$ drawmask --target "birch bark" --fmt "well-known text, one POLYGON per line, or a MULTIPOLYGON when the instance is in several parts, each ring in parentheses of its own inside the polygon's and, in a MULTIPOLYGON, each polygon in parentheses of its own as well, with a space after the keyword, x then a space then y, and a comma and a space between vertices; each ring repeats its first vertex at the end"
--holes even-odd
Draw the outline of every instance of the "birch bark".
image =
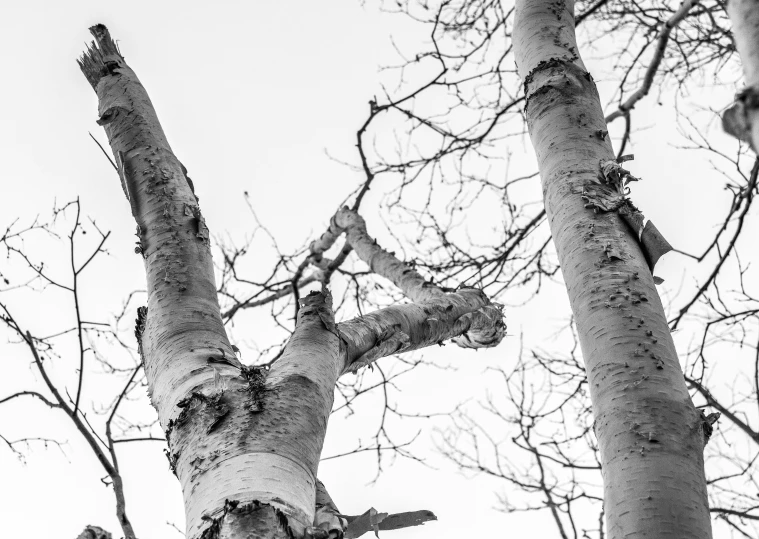
MULTIPOLYGON (((139 312, 137 331, 151 398, 167 438, 169 463, 182 484, 188 539, 290 538, 326 531, 341 537, 345 523, 325 508, 324 496, 317 497, 317 470, 338 376, 394 352, 416 349, 458 336, 466 347, 494 346, 506 333, 501 313, 480 291, 464 290, 449 295, 417 276, 403 291, 425 303, 392 307, 336 326, 328 293, 312 293, 301 300, 295 330, 284 351, 268 371, 243 365, 237 360, 224 329, 217 296, 207 227, 186 170, 173 153, 144 87, 127 64, 103 24, 90 29, 96 40, 78 63, 99 98, 99 124, 105 128, 135 220, 148 280, 148 308, 139 312)), ((396 259, 392 270, 381 269, 393 282, 398 271, 416 275, 396 259)), ((354 239, 354 248, 365 249, 368 238, 363 227, 364 236, 354 239)), ((352 214, 353 224, 343 229, 355 235, 360 218, 352 214)), ((382 249, 374 250, 385 266, 392 261, 382 249)))
POLYGON ((742 117, 736 119, 742 124, 745 131, 745 135, 755 152, 759 149, 759 0, 730 0, 727 4, 727 11, 731 21, 733 36, 736 48, 740 56, 744 74, 746 89, 737 97, 741 105, 735 112, 742 117))
POLYGON ((578 331, 589 383, 604 480, 604 505, 609 538, 710 538, 711 528, 703 465, 704 438, 700 416, 691 401, 652 275, 636 239, 616 212, 596 213, 587 207, 583 195, 611 190, 611 186, 599 180, 600 162, 615 159, 595 84, 580 58, 574 33, 573 0, 517 0, 513 36, 518 71, 524 82, 528 127, 540 168, 545 207, 578 331))
POLYGON ((91 29, 97 41, 79 63, 98 96, 100 118, 119 166, 124 189, 136 220, 148 281, 148 311, 141 342, 151 399, 168 439, 170 462, 183 487, 188 538, 247 537, 251 531, 262 537, 300 536, 313 524, 316 472, 337 377, 341 371, 337 333, 326 329, 333 315, 322 294, 306 297, 297 328, 282 357, 268 374, 243 366, 236 360, 222 324, 215 284, 207 229, 186 171, 172 152, 144 88, 117 49, 103 25, 91 29))

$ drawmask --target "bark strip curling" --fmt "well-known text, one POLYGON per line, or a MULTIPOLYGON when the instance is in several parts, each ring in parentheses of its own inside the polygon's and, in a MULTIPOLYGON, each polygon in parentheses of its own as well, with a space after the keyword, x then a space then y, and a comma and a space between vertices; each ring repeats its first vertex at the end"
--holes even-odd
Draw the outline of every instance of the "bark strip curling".
POLYGON ((517 0, 513 39, 519 74, 524 78, 528 127, 539 165, 546 212, 576 323, 588 377, 604 481, 604 506, 609 537, 616 539, 634 537, 711 538, 711 527, 703 465, 704 439, 700 417, 688 394, 679 361, 649 266, 636 238, 617 212, 594 212, 582 197, 589 187, 603 188, 598 177, 599 164, 615 159, 595 83, 580 58, 575 38, 572 0, 517 0))

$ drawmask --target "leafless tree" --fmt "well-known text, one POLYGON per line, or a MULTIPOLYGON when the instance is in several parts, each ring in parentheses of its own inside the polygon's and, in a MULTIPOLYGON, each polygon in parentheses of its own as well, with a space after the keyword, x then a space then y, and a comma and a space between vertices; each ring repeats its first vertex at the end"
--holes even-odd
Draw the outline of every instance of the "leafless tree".
MULTIPOLYGON (((500 2, 414 2, 386 3, 385 8, 429 27, 429 47, 409 53, 396 69, 398 86, 373 102, 372 109, 392 118, 372 133, 372 155, 361 159, 385 186, 387 218, 417 227, 422 243, 399 242, 444 284, 447 277, 478 283, 506 305, 524 301, 526 283, 534 293, 556 274, 557 264, 548 237, 542 205, 534 203, 538 195, 524 186, 537 175, 527 170, 511 170, 510 151, 523 136, 523 90, 513 68, 512 43, 513 11, 500 2), (497 241, 484 242, 461 224, 472 214, 495 216, 491 227, 502 235, 497 241)), ((736 534, 754 536, 755 504, 741 493, 753 488, 754 431, 757 390, 751 372, 703 360, 706 353, 744 355, 756 333, 752 292, 743 283, 748 267, 737 257, 756 191, 756 168, 745 147, 731 148, 713 138, 714 129, 685 116, 681 118, 686 144, 679 152, 697 150, 714 161, 712 175, 726 177, 730 200, 713 236, 705 239, 701 254, 678 253, 698 263, 699 283, 669 299, 670 328, 693 335, 699 346, 682 351, 686 383, 702 414, 703 431, 710 434, 721 413, 719 432, 706 447, 707 477, 712 512, 736 534), (732 377, 737 394, 726 388, 723 376, 732 377), (709 376, 706 367, 719 370, 720 376, 709 376)), ((508 419, 500 432, 482 416, 461 415, 441 440, 444 451, 463 467, 502 477, 543 501, 522 508, 551 510, 564 536, 606 532, 598 519, 582 528, 577 523, 577 500, 600 501, 597 448, 589 419, 570 432, 558 434, 567 417, 588 418, 589 401, 579 356, 533 351, 534 360, 523 360, 503 378, 512 385, 523 375, 547 378, 544 385, 522 382, 523 392, 508 390, 507 404, 484 403, 489 414, 508 419), (502 432, 511 432, 514 443, 532 457, 533 466, 517 471, 503 465, 508 446, 502 432), (483 444, 496 451, 488 466, 481 460, 483 444), (541 443, 565 456, 540 453, 541 443), (585 488, 595 472, 595 489, 585 488)), ((581 32, 580 49, 600 55, 612 69, 602 77, 616 81, 616 94, 601 96, 610 102, 605 120, 609 127, 599 126, 597 137, 615 140, 616 157, 621 161, 635 136, 632 120, 637 104, 666 95, 683 96, 704 80, 735 85, 735 50, 724 2, 610 2, 602 1, 578 3, 574 19, 581 32)), ((703 103, 713 119, 725 103, 703 103)))
MULTIPOLYGON (((429 43, 421 48, 415 43, 397 66, 386 70, 388 85, 369 102, 367 117, 357 129, 357 159, 346 155, 365 180, 345 201, 357 213, 370 191, 381 204, 401 259, 446 295, 463 284, 476 286, 501 303, 516 306, 553 287, 559 270, 537 184, 537 169, 510 157, 525 148, 524 96, 512 53, 513 6, 498 1, 470 1, 394 2, 385 8, 414 19, 428 31, 429 43), (476 233, 466 227, 468 214, 490 219, 476 233)), ((754 360, 752 370, 723 368, 720 358, 737 353, 757 356, 756 298, 743 280, 748 271, 738 256, 756 189, 756 169, 744 152, 713 141, 709 128, 683 117, 683 126, 691 149, 713 156, 716 170, 726 177, 731 199, 713 237, 705 239, 702 253, 679 253, 698 264, 699 283, 670 299, 670 329, 695 336, 690 347, 680 349, 686 382, 697 407, 704 410, 701 428, 711 436, 704 452, 711 511, 737 535, 756 537, 756 503, 747 492, 755 491, 754 466, 756 455, 759 364, 754 360)), ((441 449, 462 467, 499 477, 527 493, 523 500, 502 499, 504 510, 549 510, 561 536, 605 537, 598 453, 583 362, 575 340, 564 337, 564 351, 525 350, 516 365, 493 374, 503 380, 504 394, 484 401, 484 412, 460 412, 440 438, 441 449)), ((616 91, 600 96, 607 101, 606 128, 599 127, 598 139, 612 138, 617 159, 635 144, 635 107, 670 92, 683 96, 699 81, 730 77, 734 48, 724 2, 610 2, 578 2, 575 15, 581 50, 607 58, 616 91)), ((360 314, 377 305, 390 305, 402 295, 374 277, 375 268, 351 264, 351 241, 327 250, 345 229, 337 225, 338 213, 326 235, 295 253, 280 253, 267 279, 249 279, 243 272, 247 249, 224 241, 217 263, 219 283, 213 285, 222 304, 220 324, 230 326, 244 310, 264 306, 289 334, 302 300, 300 291, 337 275, 347 283, 335 307, 351 306, 360 314)), ((359 377, 355 383, 338 382, 338 392, 348 404, 370 388, 359 377)), ((263 350, 254 363, 267 371, 283 358, 284 344, 263 350)), ((403 451, 403 444, 389 443, 380 427, 375 445, 357 450, 378 450, 380 445, 403 451)), ((391 349, 404 338, 392 331, 379 340, 391 349)), ((221 358, 234 358, 234 349, 223 344, 221 358)), ((124 176, 125 165, 116 150, 116 169, 124 176)), ((728 103, 706 103, 704 108, 717 109, 728 103)), ((35 335, 39 354, 46 345, 35 335)), ((256 223, 256 230, 266 235, 265 225, 256 223)))

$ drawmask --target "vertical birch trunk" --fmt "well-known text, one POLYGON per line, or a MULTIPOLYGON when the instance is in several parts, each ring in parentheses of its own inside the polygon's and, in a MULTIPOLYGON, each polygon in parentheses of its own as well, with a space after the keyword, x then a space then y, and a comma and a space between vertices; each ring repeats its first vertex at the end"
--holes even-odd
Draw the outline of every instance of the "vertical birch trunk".
POLYGON ((711 528, 703 464, 704 435, 700 416, 689 397, 678 358, 647 261, 634 235, 616 211, 597 213, 587 207, 583 196, 592 193, 611 196, 610 186, 599 179, 600 163, 614 158, 597 90, 579 55, 574 31, 573 0, 517 0, 513 37, 518 71, 524 82, 528 128, 539 164, 545 206, 581 343, 589 383, 602 466, 607 534, 612 538, 711 538, 711 528))
POLYGON ((91 28, 96 41, 80 61, 81 68, 99 98, 99 124, 104 126, 120 172, 123 187, 135 218, 148 280, 148 307, 144 327, 138 325, 150 396, 168 440, 170 465, 181 482, 185 503, 187 537, 206 539, 248 537, 282 538, 303 535, 306 528, 314 524, 316 474, 336 380, 343 367, 329 300, 319 293, 304 298, 296 329, 282 357, 266 375, 256 368, 246 368, 237 361, 222 324, 216 290, 208 231, 186 170, 172 152, 145 89, 123 59, 104 25, 91 28))
MULTIPOLYGON (((316 477, 337 378, 390 354, 422 348, 451 339, 464 348, 497 346, 506 332, 501 311, 480 290, 468 289, 445 293, 381 248, 368 236, 363 219, 347 210, 339 212, 339 220, 320 241, 327 243, 343 233, 373 270, 399 286, 409 298, 421 303, 389 307, 336 326, 328 293, 312 293, 301 300, 295 330, 279 359, 267 370, 242 365, 235 356, 222 323, 215 283, 208 230, 186 169, 173 154, 144 87, 126 63, 104 25, 90 28, 96 40, 78 63, 99 98, 99 124, 104 126, 117 163, 123 188, 136 221, 139 244, 136 250, 144 258, 148 284, 148 309, 139 309, 137 333, 152 402, 167 437, 169 464, 182 484, 188 539, 342 537, 346 525, 316 477)), ((388 529, 417 525, 431 518, 416 515, 407 522, 397 518, 388 529)))
POLYGON ((730 133, 747 139, 756 153, 759 148, 759 0, 730 0, 727 4, 727 11, 731 21, 734 41, 741 59, 745 80, 745 89, 738 95, 739 108, 733 109, 736 115, 735 122, 742 126, 738 130, 744 133, 730 133))

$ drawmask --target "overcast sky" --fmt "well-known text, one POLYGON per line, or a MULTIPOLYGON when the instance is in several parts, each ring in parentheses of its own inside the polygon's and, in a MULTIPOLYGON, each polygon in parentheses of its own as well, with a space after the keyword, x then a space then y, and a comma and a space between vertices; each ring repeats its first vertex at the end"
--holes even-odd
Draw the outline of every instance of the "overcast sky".
MULTIPOLYGON (((369 99, 379 92, 379 66, 395 61, 390 34, 414 41, 414 27, 397 17, 382 16, 355 0, 323 2, 154 2, 48 1, 3 2, 0 8, 0 41, 4 76, 0 91, 0 145, 4 186, 0 200, 0 226, 49 212, 54 203, 80 197, 84 211, 113 236, 107 241, 110 254, 90 270, 83 293, 86 317, 108 319, 130 291, 144 287, 143 261, 133 253, 134 224, 114 171, 88 135, 89 131, 105 144, 103 130, 96 125, 96 96, 74 62, 90 39, 87 27, 104 22, 148 91, 174 151, 190 171, 211 232, 240 238, 254 225, 241 194, 247 190, 259 217, 288 251, 322 229, 342 199, 362 180, 360 175, 326 155, 355 163, 355 133, 365 117, 369 99)), ((375 484, 376 462, 370 454, 324 462, 319 473, 343 513, 358 514, 371 507, 393 512, 430 508, 440 520, 423 528, 390 533, 391 537, 448 538, 486 534, 548 536, 555 533, 548 515, 503 514, 494 510, 501 483, 461 475, 435 452, 432 427, 426 426, 420 435, 417 452, 427 459, 427 466, 404 460, 391 461, 375 484)), ((64 453, 34 445, 24 465, 0 446, 0 509, 5 537, 73 539, 86 524, 100 525, 119 537, 112 493, 98 479, 104 475, 94 458, 63 418, 35 403, 0 407, 0 432, 12 439, 25 434, 68 440, 64 453)), ((635 186, 637 202, 674 245, 687 250, 700 250, 721 196, 705 163, 667 143, 680 141, 671 110, 656 105, 654 95, 638 116, 646 134, 636 138, 634 171, 646 180, 635 186), (674 208, 688 208, 688 223, 674 208)), ((499 389, 484 373, 489 366, 513 364, 521 330, 550 336, 565 324, 569 313, 565 293, 557 286, 536 304, 507 313, 510 337, 496 351, 462 352, 447 348, 430 352, 425 358, 457 367, 457 371, 426 370, 407 377, 401 397, 409 409, 424 412, 445 411, 499 389)), ((140 539, 181 537, 167 522, 184 529, 180 488, 158 443, 124 444, 119 454, 125 480, 128 512, 140 539)), ((12 299, 21 319, 34 333, 48 334, 65 325, 72 312, 64 295, 18 295, 12 299)), ((22 387, 40 387, 23 347, 3 346, 0 397, 22 387)), ((661 261, 659 272, 674 286, 694 284, 683 277, 690 265, 671 254, 661 261)), ((332 421, 324 456, 342 451, 356 441, 350 428, 332 421)), ((75 363, 65 356, 51 368, 60 381, 71 383, 75 363)), ((105 376, 93 374, 84 388, 93 399, 105 398, 105 376)), ((730 97, 729 90, 718 96, 725 102, 704 102, 704 94, 695 91, 691 103, 720 108, 730 97)), ((246 344, 258 343, 254 318, 250 328, 235 327, 246 344)), ((423 424, 398 425, 401 436, 413 436, 423 424)), ((527 145, 519 157, 530 167, 535 159, 527 145)), ((359 410, 370 422, 372 400, 359 410)), ((364 207, 372 224, 371 197, 364 207)))

